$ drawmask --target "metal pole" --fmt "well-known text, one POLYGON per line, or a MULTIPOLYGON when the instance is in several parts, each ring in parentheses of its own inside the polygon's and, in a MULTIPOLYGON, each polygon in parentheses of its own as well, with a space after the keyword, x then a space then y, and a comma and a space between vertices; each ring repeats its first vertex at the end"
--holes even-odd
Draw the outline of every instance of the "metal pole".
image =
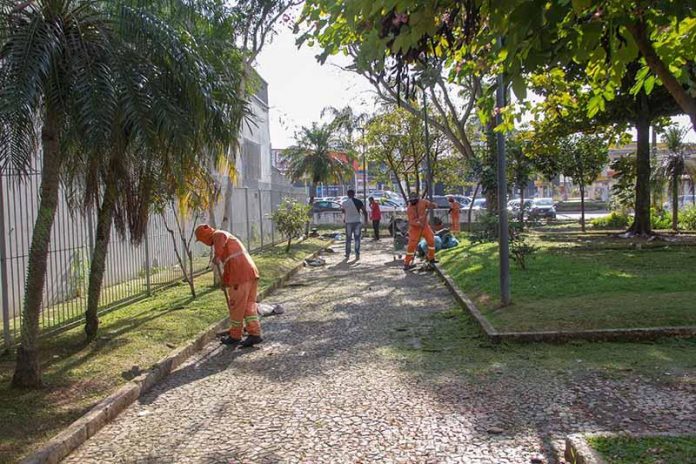
MULTIPOLYGON (((432 180, 433 182, 432 174, 430 154, 429 129, 427 107, 427 97, 425 85, 422 86, 423 96, 424 126, 424 130, 426 151, 426 187, 429 201, 433 202, 433 191, 432 180)), ((432 223, 434 219, 434 209, 429 209, 430 222, 432 223)))
POLYGON ((263 216, 263 210, 262 199, 263 199, 261 190, 260 188, 258 189, 259 205, 260 231, 261 245, 262 248, 264 245, 264 237, 263 216))
POLYGON ((247 241, 247 245, 249 252, 252 249, 251 244, 250 217, 249 219, 249 204, 248 191, 248 187, 245 187, 245 207, 246 223, 247 241))
MULTIPOLYGON (((509 230, 506 203, 506 196, 507 192, 506 177, 505 140, 503 132, 497 132, 496 138, 497 152, 497 161, 498 211, 500 228, 499 233, 500 286, 501 294, 501 302, 504 306, 510 304, 511 300, 509 265, 509 230)), ((497 127, 503 123, 501 111, 506 104, 505 99, 506 94, 504 76, 500 74, 497 77, 496 105, 497 109, 496 114, 496 121, 497 127)), ((499 37, 497 46, 502 47, 502 41, 499 37)))
POLYGON ((0 172, 0 269, 1 273, 0 277, 1 281, 2 301, 3 329, 3 337, 6 351, 12 344, 12 337, 10 332, 8 283, 7 266, 6 239, 4 197, 4 189, 3 176, 0 172))
POLYGON ((367 165, 366 160, 365 137, 365 128, 361 126, 362 136, 362 152, 363 174, 363 201, 367 203, 367 165))
MULTIPOLYGON (((147 230, 144 238, 145 260, 146 282, 146 291, 148 296, 152 295, 151 294, 151 263, 149 245, 149 231, 147 230)), ((149 219, 148 221, 148 229, 149 229, 149 219)))

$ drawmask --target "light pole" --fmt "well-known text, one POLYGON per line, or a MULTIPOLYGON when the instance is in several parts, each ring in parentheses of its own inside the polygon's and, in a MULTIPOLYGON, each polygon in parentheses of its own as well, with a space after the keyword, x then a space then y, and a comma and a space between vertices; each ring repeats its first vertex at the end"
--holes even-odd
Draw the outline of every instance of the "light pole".
MULTIPOLYGON (((503 306, 509 305, 511 301, 509 266, 509 230, 506 203, 507 188, 506 177, 505 142, 504 134, 498 130, 496 137, 497 153, 497 179, 498 193, 499 239, 500 280, 501 302, 503 306)), ((496 124, 499 128, 503 122, 501 110, 505 106, 506 88, 502 72, 497 77, 496 104, 496 124)), ((502 41, 499 37, 498 42, 499 48, 502 48, 502 41)))
POLYGON ((363 201, 367 203, 367 167, 366 158, 365 135, 365 127, 360 127, 362 134, 362 153, 363 175, 363 201))
MULTIPOLYGON (((431 162, 428 116, 427 109, 427 94, 425 85, 422 85, 423 97, 424 125, 424 130, 426 154, 425 164, 426 166, 426 187, 429 201, 433 202, 433 176, 431 162)), ((434 209, 429 209, 430 222, 432 222, 434 218, 434 209)))

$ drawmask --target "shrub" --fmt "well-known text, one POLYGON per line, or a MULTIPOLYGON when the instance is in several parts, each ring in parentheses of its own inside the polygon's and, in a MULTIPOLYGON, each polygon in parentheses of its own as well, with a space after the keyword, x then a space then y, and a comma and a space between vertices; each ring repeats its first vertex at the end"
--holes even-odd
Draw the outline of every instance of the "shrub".
POLYGON ((691 206, 679 212, 679 228, 687 230, 696 230, 696 206, 691 206))
POLYGON ((510 242, 510 249, 511 257, 522 270, 526 270, 526 258, 536 252, 539 248, 525 242, 525 238, 523 236, 519 236, 510 242))
POLYGON ((292 238, 298 238, 302 235, 310 210, 310 206, 303 204, 291 199, 285 199, 272 214, 271 217, 279 232, 287 238, 287 243, 286 252, 289 252, 291 244, 292 238))
POLYGON ((651 225, 653 229, 671 229, 672 225, 671 215, 666 211, 662 210, 658 210, 654 208, 651 208, 651 225))
POLYGON ((623 229, 628 227, 631 218, 626 214, 618 211, 612 211, 609 215, 602 217, 596 218, 591 221, 592 228, 603 229, 623 229))

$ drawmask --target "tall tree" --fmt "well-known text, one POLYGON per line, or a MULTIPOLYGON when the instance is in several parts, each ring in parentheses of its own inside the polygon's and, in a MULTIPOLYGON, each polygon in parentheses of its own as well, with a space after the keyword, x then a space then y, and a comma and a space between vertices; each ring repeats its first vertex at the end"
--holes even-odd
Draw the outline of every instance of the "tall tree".
POLYGON ((658 170, 660 175, 668 180, 670 186, 672 217, 672 229, 677 232, 679 222, 678 213, 680 205, 679 199, 680 185, 682 176, 690 171, 692 176, 694 169, 693 162, 687 154, 684 140, 688 130, 684 128, 676 126, 666 128, 663 139, 667 146, 667 152, 662 158, 658 170))
POLYGON ((0 157, 3 166, 25 172, 35 155, 40 134, 42 151, 40 196, 38 212, 30 244, 20 340, 17 350, 16 367, 12 382, 15 387, 37 387, 42 383, 38 349, 39 319, 42 304, 51 231, 58 203, 60 177, 66 161, 85 147, 107 146, 110 114, 115 102, 109 62, 112 52, 112 32, 109 25, 111 19, 99 10, 97 2, 72 0, 39 0, 20 4, 10 1, 0 3, 0 134, 0 157))
MULTIPOLYGON (((304 179, 308 180, 310 184, 309 205, 313 205, 316 194, 318 184, 337 181, 341 181, 352 174, 353 170, 349 153, 339 153, 342 147, 336 126, 331 123, 319 124, 314 122, 311 127, 303 127, 295 136, 296 144, 290 147, 285 151, 284 155, 288 160, 288 172, 293 181, 298 181, 304 179)), ((305 233, 309 233, 309 218, 308 220, 305 233)))

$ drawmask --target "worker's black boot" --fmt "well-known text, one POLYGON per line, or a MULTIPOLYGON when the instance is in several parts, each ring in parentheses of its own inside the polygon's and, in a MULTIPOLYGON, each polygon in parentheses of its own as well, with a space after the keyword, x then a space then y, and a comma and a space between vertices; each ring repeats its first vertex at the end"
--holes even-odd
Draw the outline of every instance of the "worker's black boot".
POLYGON ((220 339, 222 344, 229 346, 235 347, 241 343, 241 340, 239 339, 232 338, 232 337, 228 335, 220 339))
POLYGON ((240 347, 244 348, 253 346, 262 342, 264 340, 259 336, 253 335, 249 335, 240 343, 240 347))

